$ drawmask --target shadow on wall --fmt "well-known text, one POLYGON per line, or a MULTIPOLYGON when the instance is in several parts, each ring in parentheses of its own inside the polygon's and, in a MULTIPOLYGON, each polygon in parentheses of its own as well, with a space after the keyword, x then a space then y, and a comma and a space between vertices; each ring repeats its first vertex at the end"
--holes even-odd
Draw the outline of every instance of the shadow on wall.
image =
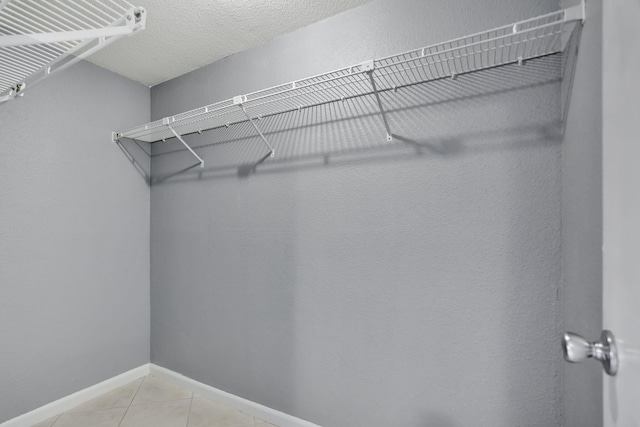
POLYGON ((459 76, 455 80, 445 79, 423 83, 381 93, 381 98, 394 139, 388 143, 382 118, 373 94, 262 118, 255 121, 274 148, 275 157, 270 159, 268 150, 251 125, 247 122, 186 136, 185 140, 206 162, 202 169, 192 156, 175 138, 150 145, 139 141, 122 139, 118 145, 148 183, 159 184, 180 180, 245 177, 258 173, 291 171, 299 168, 335 166, 365 161, 388 161, 426 155, 451 157, 493 150, 520 149, 529 144, 559 143, 561 139, 561 124, 555 111, 539 115, 535 100, 530 103, 532 111, 522 108, 514 114, 505 97, 531 96, 535 88, 559 84, 562 80, 563 55, 557 54, 529 61, 523 67, 515 64, 459 76), (140 155, 152 157, 152 171, 141 167, 140 155), (478 114, 479 109, 490 114, 478 114))
POLYGON ((476 425, 514 426, 524 419, 536 419, 555 408, 558 361, 537 360, 555 322, 553 304, 557 282, 555 249, 559 224, 560 86, 562 56, 556 55, 516 65, 398 89, 380 94, 394 138, 389 143, 375 97, 365 96, 264 118, 257 123, 274 146, 276 158, 265 158, 268 150, 248 122, 185 137, 206 162, 203 170, 176 140, 153 144, 152 169, 143 175, 156 186, 152 193, 152 271, 152 360, 204 382, 281 411, 329 425, 394 425, 394 420, 403 419, 403 425, 441 427, 476 425), (535 347, 529 348, 529 336, 538 334, 535 347), (398 405, 390 395, 407 397, 398 405), (500 355, 500 369, 495 369, 496 355, 500 355), (451 351, 439 351, 441 343, 451 351))
POLYGON ((128 139, 123 139, 116 142, 118 146, 123 152, 128 159, 149 185, 151 181, 150 175, 148 167, 142 166, 151 162, 141 160, 151 156, 151 146, 148 144, 140 142, 136 140, 128 139))

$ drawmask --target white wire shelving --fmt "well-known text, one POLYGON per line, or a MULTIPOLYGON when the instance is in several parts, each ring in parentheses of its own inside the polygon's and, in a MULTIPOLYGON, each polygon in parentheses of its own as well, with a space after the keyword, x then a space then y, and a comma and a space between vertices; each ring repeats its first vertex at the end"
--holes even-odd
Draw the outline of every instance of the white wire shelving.
POLYGON ((375 95, 389 142, 393 138, 379 93, 408 86, 446 78, 456 79, 458 75, 514 63, 523 65, 527 60, 562 52, 574 30, 583 24, 585 14, 584 3, 577 6, 437 44, 380 59, 370 60, 356 65, 239 96, 119 132, 113 132, 112 137, 114 142, 126 138, 151 143, 176 138, 194 155, 204 168, 204 160, 183 140, 182 136, 249 121, 263 141, 273 158, 275 152, 260 130, 255 119, 366 95, 375 95))
POLYGON ((61 71, 121 38, 145 29, 146 13, 142 7, 136 7, 125 0, 0 0, 0 103, 6 102, 24 94, 25 89, 30 88, 55 72, 61 71))

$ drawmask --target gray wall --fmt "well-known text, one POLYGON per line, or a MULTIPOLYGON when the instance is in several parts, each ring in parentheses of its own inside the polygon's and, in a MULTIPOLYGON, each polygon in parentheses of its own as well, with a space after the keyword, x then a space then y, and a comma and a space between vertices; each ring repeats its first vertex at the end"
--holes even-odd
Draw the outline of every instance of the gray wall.
MULTIPOLYGON (((260 124, 275 145, 276 159, 253 165, 266 151, 249 126, 240 125, 187 138, 207 162, 206 170, 188 169, 195 160, 173 140, 153 146, 151 202, 151 361, 229 392, 325 426, 549 426, 561 423, 560 368, 559 339, 560 316, 557 296, 561 280, 561 145, 556 131, 560 115, 559 57, 554 57, 408 89, 384 96, 396 140, 389 145, 370 97, 263 119, 260 124)), ((559 8, 557 2, 458 1, 379 0, 274 40, 152 88, 152 120, 257 89, 497 26, 559 8)))
MULTIPOLYGON (((562 203, 562 239, 563 283, 561 295, 562 328, 582 335, 591 340, 598 339, 602 326, 602 79, 602 4, 600 0, 592 0, 587 3, 587 18, 582 34, 563 144, 562 203)), ((568 427, 602 426, 602 371, 597 364, 571 364, 565 363, 562 370, 564 425, 568 427)), ((562 6, 570 6, 578 2, 571 0, 562 6)))
MULTIPOLYGON (((23 98, 0 106, 0 346, 0 423, 149 361, 149 187, 121 150, 110 141, 110 131, 147 121, 149 117, 149 89, 91 64, 80 63, 27 91, 23 98)), ((146 160, 137 154, 142 165, 146 160)))

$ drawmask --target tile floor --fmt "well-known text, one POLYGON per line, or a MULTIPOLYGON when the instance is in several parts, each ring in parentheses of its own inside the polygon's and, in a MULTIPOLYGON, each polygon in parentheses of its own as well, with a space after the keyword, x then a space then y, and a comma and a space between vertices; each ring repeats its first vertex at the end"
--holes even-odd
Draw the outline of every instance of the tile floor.
POLYGON ((146 376, 129 384, 105 394, 73 409, 32 427, 255 427, 277 427, 220 403, 210 400, 152 376, 146 376))

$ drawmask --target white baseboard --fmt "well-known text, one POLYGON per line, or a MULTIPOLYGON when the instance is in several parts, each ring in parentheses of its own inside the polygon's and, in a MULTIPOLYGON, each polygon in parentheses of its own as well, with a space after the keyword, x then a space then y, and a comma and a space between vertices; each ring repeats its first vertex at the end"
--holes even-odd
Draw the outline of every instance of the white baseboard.
POLYGON ((154 364, 150 364, 150 374, 210 399, 214 400, 227 405, 258 418, 281 427, 320 427, 320 426, 251 401, 226 392, 195 380, 173 371, 154 364))
POLYGON ((150 365, 146 364, 74 393, 36 409, 0 424, 0 427, 20 427, 31 426, 66 411, 108 392, 132 382, 141 377, 148 375, 150 371, 150 365))

